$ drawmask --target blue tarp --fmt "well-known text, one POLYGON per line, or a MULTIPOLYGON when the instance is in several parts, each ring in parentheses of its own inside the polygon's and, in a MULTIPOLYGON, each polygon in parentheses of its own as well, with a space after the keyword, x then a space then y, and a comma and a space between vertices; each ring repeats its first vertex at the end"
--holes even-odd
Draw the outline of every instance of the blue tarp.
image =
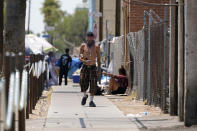
POLYGON ((77 58, 72 58, 72 64, 71 68, 68 73, 68 78, 72 79, 72 76, 74 72, 80 68, 81 68, 82 62, 77 58))
POLYGON ((110 77, 106 76, 102 76, 101 80, 110 80, 110 77))
MULTIPOLYGON (((72 79, 73 72, 74 74, 75 72, 75 71, 81 68, 82 64, 82 62, 77 58, 72 58, 72 63, 71 68, 68 73, 68 78, 72 79)), ((56 63, 55 65, 58 66, 60 66, 60 58, 56 63)))

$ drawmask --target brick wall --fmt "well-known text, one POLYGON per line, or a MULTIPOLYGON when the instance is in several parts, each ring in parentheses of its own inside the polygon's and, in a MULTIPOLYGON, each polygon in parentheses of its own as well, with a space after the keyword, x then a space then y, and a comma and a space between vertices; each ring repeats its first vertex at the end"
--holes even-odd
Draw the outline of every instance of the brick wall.
MULTIPOLYGON (((160 6, 154 6, 144 5, 136 4, 131 0, 129 1, 133 4, 128 5, 130 11, 128 15, 129 15, 128 17, 130 18, 129 23, 130 24, 129 27, 129 32, 135 32, 141 30, 144 24, 144 10, 149 11, 151 9, 153 9, 162 19, 164 16, 164 7, 160 6)), ((141 0, 141 1, 153 3, 169 3, 169 0, 141 0)), ((128 1, 130 0, 126 0, 128 1)))

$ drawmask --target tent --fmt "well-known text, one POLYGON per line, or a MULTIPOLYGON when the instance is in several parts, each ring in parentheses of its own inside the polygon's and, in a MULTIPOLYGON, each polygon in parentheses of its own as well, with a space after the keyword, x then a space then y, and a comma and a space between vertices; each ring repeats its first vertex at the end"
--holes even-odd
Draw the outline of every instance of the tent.
POLYGON ((56 51, 58 50, 49 43, 49 42, 44 39, 32 34, 28 34, 30 35, 26 35, 25 38, 25 43, 26 55, 31 54, 29 53, 38 54, 48 53, 50 51, 56 51))

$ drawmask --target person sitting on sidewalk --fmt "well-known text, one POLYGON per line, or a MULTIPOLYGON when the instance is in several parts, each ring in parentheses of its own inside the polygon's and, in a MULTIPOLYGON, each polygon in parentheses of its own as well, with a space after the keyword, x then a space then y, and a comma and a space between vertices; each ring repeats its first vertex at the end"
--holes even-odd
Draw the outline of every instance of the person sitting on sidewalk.
POLYGON ((104 72, 103 74, 108 76, 111 77, 110 82, 109 91, 108 89, 108 94, 125 94, 126 90, 128 86, 128 79, 125 68, 122 66, 121 67, 119 70, 119 75, 116 75, 104 72))

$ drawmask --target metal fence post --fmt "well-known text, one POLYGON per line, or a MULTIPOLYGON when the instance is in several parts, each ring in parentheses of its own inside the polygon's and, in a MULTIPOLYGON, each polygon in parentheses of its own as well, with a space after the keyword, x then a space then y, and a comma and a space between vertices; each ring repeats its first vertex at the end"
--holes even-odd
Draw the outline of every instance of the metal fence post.
POLYGON ((148 104, 151 105, 151 84, 150 71, 151 57, 150 53, 151 51, 151 34, 152 20, 150 14, 149 15, 149 19, 148 34, 148 61, 147 76, 147 87, 148 95, 147 93, 148 97, 148 104))
POLYGON ((26 61, 26 65, 27 64, 29 63, 30 65, 26 67, 26 69, 28 73, 28 79, 27 77, 28 81, 27 86, 28 86, 27 95, 27 101, 26 114, 26 119, 29 119, 30 107, 30 76, 29 72, 31 65, 30 61, 26 61))
MULTIPOLYGON (((147 80, 148 75, 148 71, 147 68, 148 70, 147 61, 148 63, 147 58, 147 50, 149 48, 146 48, 146 50, 143 51, 145 51, 144 54, 145 55, 146 55, 145 57, 144 55, 144 70, 145 68, 144 75, 144 87, 143 100, 146 100, 147 99, 147 95, 148 91, 147 93, 148 89, 147 91, 148 87, 147 84, 148 78, 147 80)), ((147 38, 146 40, 147 36, 146 38, 147 34, 147 30, 146 25, 147 27, 146 21, 147 21, 146 17, 149 16, 149 11, 148 13, 145 9, 144 14, 144 37, 145 35, 144 42, 144 46, 146 47, 148 47, 147 42, 147 38)))
MULTIPOLYGON (((5 61, 5 65, 7 65, 3 68, 5 68, 5 111, 7 111, 8 101, 8 97, 9 87, 10 81, 9 83, 10 72, 11 74, 10 69, 10 67, 11 63, 10 65, 11 59, 10 60, 11 56, 10 58, 10 52, 6 52, 5 58, 6 60, 5 61)), ((6 130, 4 126, 4 131, 6 131, 6 130)), ((5 126, 5 122, 4 125, 5 126)), ((6 118, 6 115, 5 116, 6 118)))
POLYGON ((167 69, 167 40, 168 26, 168 6, 165 6, 164 9, 164 76, 163 91, 163 111, 165 112, 167 111, 166 106, 166 98, 167 84, 166 85, 167 81, 167 77, 166 79, 167 73, 166 75, 167 69))
MULTIPOLYGON (((15 69, 16 65, 16 54, 12 52, 11 55, 11 59, 10 63, 11 63, 10 67, 10 71, 11 73, 14 72, 15 72, 16 67, 15 69)), ((12 126, 10 130, 11 131, 15 131, 15 126, 16 128, 15 123, 15 118, 16 120, 15 112, 12 112, 13 117, 12 118, 12 126)), ((9 95, 8 97, 10 97, 9 95)), ((9 86, 9 88, 10 88, 10 87, 9 86)), ((10 93, 10 92, 9 91, 9 93, 10 93)), ((8 108, 8 110, 9 110, 9 109, 8 108)))
MULTIPOLYGON (((34 88, 35 82, 34 81, 33 70, 32 70, 31 74, 30 78, 31 76, 30 83, 31 83, 30 85, 31 87, 30 88, 31 92, 30 90, 31 94, 31 99, 30 97, 31 101, 31 115, 34 108, 34 88)), ((31 63, 34 69, 34 56, 36 56, 32 54, 31 57, 31 63)))
MULTIPOLYGON (((18 55, 17 53, 16 62, 16 68, 19 70, 20 74, 20 92, 22 89, 21 90, 22 81, 22 77, 24 65, 24 58, 25 58, 23 53, 19 53, 18 55)), ((18 129, 20 131, 25 131, 25 108, 23 109, 18 111, 19 116, 18 117, 19 122, 18 125, 19 126, 18 129)))

